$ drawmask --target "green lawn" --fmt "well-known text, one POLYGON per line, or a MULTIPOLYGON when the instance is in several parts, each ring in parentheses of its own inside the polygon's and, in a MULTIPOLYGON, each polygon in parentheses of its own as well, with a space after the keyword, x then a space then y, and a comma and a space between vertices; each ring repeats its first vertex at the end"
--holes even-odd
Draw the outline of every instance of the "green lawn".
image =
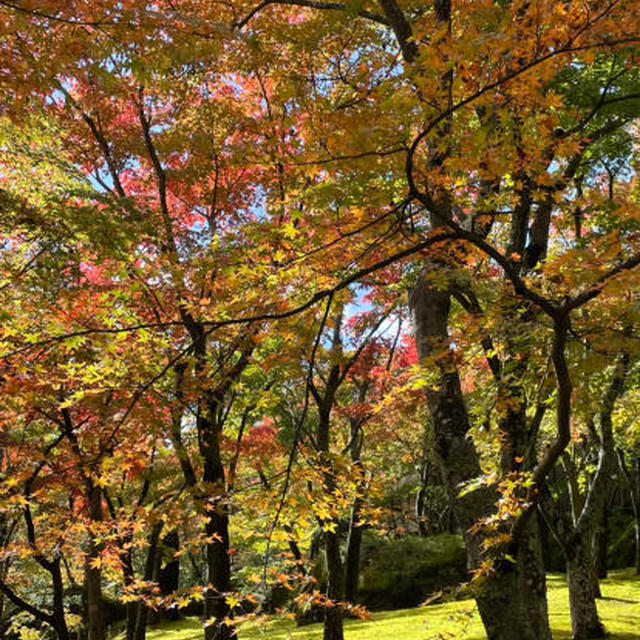
MULTIPOLYGON (((345 622, 346 640, 373 640, 379 639, 406 640, 439 640, 450 639, 483 640, 485 636, 471 600, 419 608, 374 613, 369 621, 349 620, 345 622)), ((612 640, 640 639, 640 577, 634 576, 631 570, 612 572, 610 578, 602 582, 603 599, 599 601, 599 610, 612 640)), ((322 638, 322 625, 312 625, 297 629, 291 621, 275 620, 265 628, 251 627, 246 626, 240 630, 240 640, 317 640, 322 638)), ((563 576, 552 575, 548 578, 551 625, 555 640, 564 640, 570 637, 570 625, 567 592, 563 576)), ((199 622, 193 618, 152 629, 147 635, 148 640, 200 640, 202 632, 199 622)))

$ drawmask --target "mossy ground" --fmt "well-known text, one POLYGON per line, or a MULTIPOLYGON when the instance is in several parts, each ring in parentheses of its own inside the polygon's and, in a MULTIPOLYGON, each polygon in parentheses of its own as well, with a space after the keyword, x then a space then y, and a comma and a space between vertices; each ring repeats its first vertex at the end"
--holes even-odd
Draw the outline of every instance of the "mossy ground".
MULTIPOLYGON (((484 640, 485 636, 472 601, 468 600, 424 607, 372 613, 371 620, 349 620, 345 622, 346 640, 439 640, 451 639, 472 640, 484 640)), ((610 577, 602 582, 603 599, 598 601, 599 611, 612 640, 625 640, 640 639, 640 578, 630 570, 611 572, 610 577)), ((322 638, 322 628, 319 624, 298 628, 289 620, 277 619, 262 627, 245 625, 240 631, 240 640, 318 640, 322 638)), ((567 640, 570 636, 570 625, 568 599, 564 576, 550 574, 548 578, 550 617, 555 640, 567 640)), ((179 622, 168 624, 152 629, 147 635, 147 640, 199 640, 203 637, 200 623, 195 619, 187 619, 179 622)))

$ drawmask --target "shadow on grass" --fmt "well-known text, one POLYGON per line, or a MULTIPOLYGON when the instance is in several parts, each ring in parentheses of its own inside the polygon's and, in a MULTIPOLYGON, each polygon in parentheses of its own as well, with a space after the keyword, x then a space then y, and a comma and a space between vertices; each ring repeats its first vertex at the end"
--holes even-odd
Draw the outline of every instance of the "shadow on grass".
MULTIPOLYGON (((370 620, 346 620, 345 625, 345 640, 485 640, 486 637, 472 601, 467 600, 418 608, 373 613, 370 620)), ((597 602, 599 611, 611 640, 640 640, 640 578, 630 570, 612 572, 609 578, 602 581, 603 598, 597 602)), ((239 640, 322 640, 322 625, 316 624, 300 628, 295 626, 293 622, 281 618, 273 620, 263 627, 247 624, 240 628, 239 640)), ((548 576, 548 593, 551 625, 554 640, 569 640, 571 636, 568 599, 565 576, 556 574, 548 576)), ((201 640, 203 636, 202 626, 197 619, 187 619, 150 630, 146 640, 201 640)))

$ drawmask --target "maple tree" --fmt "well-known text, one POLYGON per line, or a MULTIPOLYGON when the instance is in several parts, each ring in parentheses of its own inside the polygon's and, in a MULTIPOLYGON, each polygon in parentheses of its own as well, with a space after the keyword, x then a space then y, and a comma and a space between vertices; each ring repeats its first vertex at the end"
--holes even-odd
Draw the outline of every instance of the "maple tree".
MULTIPOLYGON (((1 111, 2 296, 3 482, 6 568, 0 583, 9 600, 68 638, 66 585, 82 575, 89 640, 105 638, 102 605, 106 571, 116 573, 129 608, 128 637, 143 638, 149 611, 176 604, 168 594, 158 595, 159 549, 171 509, 194 513, 186 538, 207 569, 179 598, 203 601, 206 640, 235 638, 234 614, 252 603, 235 590, 232 535, 241 538, 254 500, 238 490, 238 478, 257 479, 256 500, 266 512, 259 537, 286 544, 300 568, 305 563, 292 510, 299 509, 304 526, 323 528, 329 580, 324 600, 326 640, 342 637, 342 603, 355 598, 359 530, 367 500, 366 465, 384 468, 385 448, 377 443, 363 460, 363 434, 371 426, 374 443, 393 442, 392 421, 415 426, 416 441, 437 456, 457 526, 463 534, 478 607, 489 639, 551 638, 535 511, 549 476, 566 453, 582 400, 575 382, 597 379, 584 352, 614 344, 630 358, 640 251, 638 240, 637 124, 640 81, 637 69, 640 6, 636 0, 581 1, 329 2, 318 0, 210 3, 185 0, 164 3, 0 1, 0 72, 8 89, 1 111), (386 314, 403 306, 409 289, 419 363, 393 364, 395 346, 373 336, 386 314), (50 575, 54 603, 38 609, 23 598, 9 560, 22 552, 50 575), (46 505, 55 515, 42 544, 30 519, 46 505), (283 419, 282 400, 298 380, 296 415, 290 425, 283 419), (337 529, 346 509, 351 511, 345 569, 337 529), (59 464, 70 468, 50 486, 34 491, 37 476, 54 475, 59 464), (291 489, 310 483, 307 500, 288 501, 291 489), (80 511, 84 529, 60 536, 80 511), (353 344, 345 348, 341 326, 351 322, 353 344), (357 331, 358 305, 372 310, 357 331), (19 441, 20 428, 33 443, 30 454, 19 441), (300 452, 315 461, 308 470, 299 464, 300 452), (74 556, 66 579, 59 563, 74 556), (429 417, 429 428, 420 423, 418 404, 429 417), (133 549, 138 543, 148 549, 145 561, 133 549), (77 497, 77 506, 65 504, 64 492, 77 497)), ((598 410, 604 478, 613 458, 613 405, 630 401, 619 384, 598 410)), ((582 623, 595 609, 591 594, 569 579, 575 638, 602 631, 582 623)), ((602 491, 594 478, 586 505, 602 502, 602 491)), ((589 561, 582 557, 573 564, 574 577, 589 561)))

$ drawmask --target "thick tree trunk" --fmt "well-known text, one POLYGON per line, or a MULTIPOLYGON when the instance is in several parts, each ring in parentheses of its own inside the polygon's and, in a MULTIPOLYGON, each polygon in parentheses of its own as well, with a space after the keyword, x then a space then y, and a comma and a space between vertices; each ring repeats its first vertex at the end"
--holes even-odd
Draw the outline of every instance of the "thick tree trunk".
MULTIPOLYGON (((119 555, 122 567, 123 579, 125 586, 129 586, 134 582, 135 574, 133 563, 132 550, 131 544, 132 538, 131 534, 119 539, 119 544, 120 548, 119 555)), ((138 607, 138 603, 134 601, 126 603, 126 627, 125 636, 126 640, 134 640, 136 619, 138 607)))
MULTIPOLYGON (((180 548, 180 539, 178 530, 174 529, 164 536, 162 543, 165 549, 165 554, 170 554, 171 558, 164 567, 161 567, 158 580, 160 589, 163 595, 168 595, 177 591, 179 587, 180 579, 180 559, 174 555, 180 548)), ((171 620, 176 620, 181 619, 182 615, 179 609, 171 609, 164 612, 162 617, 171 620)))
MULTIPOLYGON (((219 419, 219 409, 229 385, 246 366, 255 343, 251 340, 251 346, 245 350, 228 375, 227 380, 214 389, 202 388, 199 392, 196 423, 198 437, 199 451, 203 461, 203 482, 207 492, 202 495, 199 490, 196 498, 207 519, 205 526, 207 541, 205 548, 207 580, 204 605, 205 631, 205 640, 229 640, 237 638, 235 627, 230 622, 232 612, 226 599, 231 587, 231 573, 229 533, 229 512, 225 473, 220 450, 220 438, 225 418, 219 419)), ((194 374, 200 384, 205 384, 207 366, 207 342, 206 333, 203 326, 184 312, 185 322, 193 341, 195 359, 194 374)), ((195 476, 191 462, 183 455, 182 465, 186 480, 193 487, 195 476)))
POLYGON ((136 628, 136 624, 138 608, 139 604, 135 602, 126 602, 126 629, 125 636, 126 640, 134 640, 135 636, 136 628))
POLYGON ((623 475, 628 486, 633 513, 635 521, 635 567, 636 575, 640 575, 640 456, 636 457, 632 472, 629 471, 625 459, 624 452, 618 448, 618 460, 619 468, 623 475))
POLYGON ((567 576, 569 591, 570 608, 573 640, 584 640, 605 637, 605 631, 597 613, 596 594, 594 588, 592 561, 591 554, 585 542, 581 541, 575 544, 567 561, 567 576))
POLYGON ((521 537, 516 560, 516 570, 518 574, 518 585, 523 601, 525 611, 535 635, 538 640, 552 640, 552 635, 550 630, 545 576, 539 524, 535 515, 530 521, 525 531, 521 537))
MULTIPOLYGON (((485 534, 474 526, 480 518, 494 511, 495 493, 491 488, 481 487, 460 496, 460 487, 464 483, 481 475, 478 453, 468 435, 469 421, 453 356, 449 348, 448 323, 450 304, 450 292, 430 286, 428 272, 419 281, 411 296, 416 332, 416 339, 420 360, 433 359, 441 372, 438 388, 429 390, 428 399, 435 437, 435 451, 441 461, 444 477, 456 518, 464 533, 469 570, 479 569, 484 561, 482 544, 485 534)), ((524 607, 518 574, 511 563, 501 562, 485 576, 476 581, 476 602, 489 640, 539 640, 524 607)))
POLYGON ((570 606, 574 639, 603 637, 605 633, 604 628, 598 616, 596 598, 599 594, 594 553, 594 538, 605 508, 611 482, 611 474, 613 469, 614 451, 612 416, 616 401, 623 392, 630 361, 628 354, 622 351, 616 361, 614 373, 601 401, 599 414, 600 430, 600 448, 598 466, 579 517, 576 522, 575 532, 568 546, 567 568, 569 588, 570 606))
POLYGON ((160 567, 158 582, 162 595, 168 595, 176 591, 179 586, 180 564, 179 558, 174 555, 180 550, 180 540, 178 530, 175 529, 168 532, 162 539, 163 555, 169 559, 164 566, 160 567))
MULTIPOLYGON (((332 461, 329 455, 331 436, 331 414, 335 399, 335 394, 341 382, 341 371, 339 359, 342 353, 341 332, 342 312, 338 311, 334 319, 334 327, 332 341, 332 354, 336 361, 331 367, 327 376, 323 395, 311 380, 310 389, 318 409, 318 422, 316 432, 316 444, 318 455, 318 467, 321 471, 323 494, 328 497, 333 496, 336 488, 336 479, 332 461)), ((323 640, 343 640, 343 604, 345 596, 345 574, 340 549, 339 523, 337 517, 331 516, 326 519, 319 519, 323 530, 323 537, 327 575, 326 603, 324 609, 324 621, 323 640)))
POLYGON ((538 640, 529 622, 525 615, 519 595, 519 584, 518 575, 513 566, 500 569, 493 575, 484 580, 476 596, 476 601, 488 640, 538 640))
POLYGON ((236 637, 235 628, 227 623, 227 619, 231 612, 226 600, 226 595, 231 589, 230 576, 231 572, 230 568, 228 518, 226 505, 219 505, 210 515, 210 520, 206 526, 206 533, 211 541, 206 544, 208 585, 205 601, 204 615, 206 624, 205 631, 205 640, 228 640, 236 637))
MULTIPOLYGON (((542 640, 553 640, 549 623, 546 583, 538 523, 536 518, 532 516, 518 541, 516 560, 516 571, 518 575, 518 587, 525 614, 537 639, 542 640)), ((518 384, 512 384, 503 389, 503 400, 507 401, 508 407, 504 417, 498 421, 501 437, 501 464, 503 476, 535 466, 535 456, 529 454, 533 448, 535 435, 531 435, 526 415, 526 401, 523 389, 518 384)), ((516 380, 523 374, 517 359, 514 365, 508 360, 503 366, 502 375, 505 379, 511 377, 516 380)))
MULTIPOLYGON (((320 524, 331 526, 323 531, 323 535, 327 576, 327 587, 326 591, 327 601, 324 611, 324 623, 323 640, 343 640, 343 602, 345 598, 345 574, 340 549, 340 535, 337 520, 330 520, 320 524)), ((335 489, 335 482, 330 460, 323 454, 321 460, 322 467, 326 470, 323 473, 323 490, 326 495, 332 495, 335 489)), ((325 454, 328 449, 328 442, 323 439, 319 442, 325 454)), ((320 423, 324 422, 321 417, 320 423)))

